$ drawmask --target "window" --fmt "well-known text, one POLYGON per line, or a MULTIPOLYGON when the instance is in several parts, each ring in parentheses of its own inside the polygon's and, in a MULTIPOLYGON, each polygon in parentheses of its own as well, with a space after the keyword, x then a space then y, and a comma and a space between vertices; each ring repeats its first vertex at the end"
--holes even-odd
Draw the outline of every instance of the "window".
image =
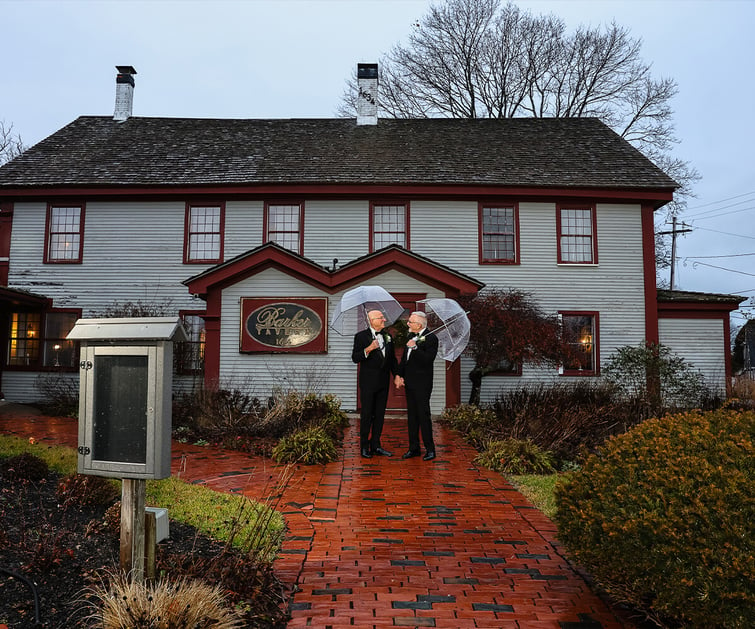
POLYGON ((39 358, 40 340, 40 328, 41 315, 36 313, 13 312, 10 318, 10 328, 7 365, 26 366, 36 364, 39 358))
POLYGON ((223 253, 224 205, 193 205, 187 204, 185 223, 185 246, 184 263, 195 263, 222 262, 223 253))
POLYGON ((598 313, 559 313, 564 340, 569 348, 568 355, 564 357, 560 373, 564 375, 597 375, 598 337, 597 331, 598 313))
POLYGON ((8 366, 18 366, 58 368, 76 368, 78 359, 78 344, 65 338, 69 334, 80 314, 76 312, 48 312, 43 315, 37 312, 11 312, 7 361, 8 366))
POLYGON ((180 374, 193 374, 202 373, 204 369, 205 343, 205 322, 203 317, 197 313, 181 313, 181 318, 188 336, 188 341, 176 343, 174 354, 176 370, 180 374))
POLYGON ((513 264, 518 263, 518 241, 517 237, 518 225, 518 210, 516 205, 493 206, 489 205, 480 205, 479 210, 480 240, 480 263, 504 263, 513 264))
POLYGON ((301 255, 303 247, 302 229, 303 221, 303 204, 282 205, 278 204, 266 204, 265 223, 266 241, 274 242, 301 255))
POLYGON ((507 358, 502 358, 497 364, 491 372, 491 375, 502 376, 522 376, 522 364, 512 361, 507 358))
POLYGON ((557 211, 558 251, 558 263, 597 263, 597 248, 595 244, 595 235, 596 229, 594 208, 573 208, 559 207, 557 211))
POLYGON ((392 244, 396 244, 408 249, 408 208, 406 204, 386 205, 372 204, 371 209, 371 251, 376 251, 392 244))
POLYGON ((78 313, 66 312, 48 312, 45 316, 45 331, 43 345, 42 367, 65 367, 72 368, 77 366, 78 354, 77 342, 65 339, 71 331, 79 317, 78 313))
POLYGON ((47 217, 46 242, 44 263, 78 263, 82 262, 84 215, 84 209, 83 205, 60 206, 48 205, 47 217))

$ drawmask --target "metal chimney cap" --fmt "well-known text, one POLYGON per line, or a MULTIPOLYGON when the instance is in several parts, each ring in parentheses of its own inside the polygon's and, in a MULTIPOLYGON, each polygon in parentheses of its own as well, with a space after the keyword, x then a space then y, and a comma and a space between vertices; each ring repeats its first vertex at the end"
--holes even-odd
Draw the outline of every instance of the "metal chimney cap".
POLYGON ((126 65, 122 65, 118 66, 115 66, 119 74, 130 74, 134 75, 138 73, 137 72, 133 67, 134 66, 126 65))
POLYGON ((358 71, 357 75, 359 79, 378 79, 378 63, 358 63, 358 71))

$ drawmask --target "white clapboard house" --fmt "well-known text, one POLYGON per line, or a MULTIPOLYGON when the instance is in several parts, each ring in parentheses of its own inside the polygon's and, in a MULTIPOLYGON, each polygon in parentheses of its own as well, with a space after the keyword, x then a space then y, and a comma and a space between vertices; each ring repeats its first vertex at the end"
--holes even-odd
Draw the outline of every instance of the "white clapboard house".
MULTIPOLYGON (((492 400, 502 390, 544 381, 563 382, 600 377, 602 363, 618 347, 660 340, 701 370, 711 385, 725 388, 729 374, 729 315, 742 300, 735 296, 657 290, 654 260, 654 213, 671 200, 676 183, 598 119, 377 119, 377 65, 359 65, 360 107, 356 119, 200 119, 132 116, 135 69, 118 65, 115 116, 81 116, 0 169, 0 226, 1 386, 6 399, 20 402, 40 399, 35 384, 39 374, 78 377, 77 347, 65 338, 76 319, 98 317, 118 303, 160 306, 160 315, 181 315, 191 331, 192 343, 177 353, 176 388, 204 382, 212 386, 240 387, 264 398, 275 388, 307 384, 341 397, 344 409, 358 409, 357 372, 350 358, 352 338, 328 328, 330 317, 344 292, 359 285, 381 285, 411 312, 418 300, 497 288, 525 290, 549 313, 558 313, 583 358, 557 370, 514 364, 483 380, 482 400, 492 400)), ((465 358, 450 364, 437 360, 433 412, 469 398, 471 361, 465 358)))

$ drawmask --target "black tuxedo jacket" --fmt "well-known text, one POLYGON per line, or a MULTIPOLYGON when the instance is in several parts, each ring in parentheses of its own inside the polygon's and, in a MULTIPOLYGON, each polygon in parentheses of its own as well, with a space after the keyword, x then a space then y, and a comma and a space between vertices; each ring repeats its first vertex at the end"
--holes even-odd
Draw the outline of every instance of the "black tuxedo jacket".
POLYGON ((411 352, 407 359, 409 348, 405 348, 398 369, 398 374, 404 378, 406 387, 425 391, 429 394, 432 389, 433 381, 433 364, 438 351, 438 340, 435 334, 425 331, 418 340, 417 345, 411 352))
POLYGON ((352 356, 352 361, 360 366, 359 373, 359 386, 364 391, 375 391, 389 386, 391 374, 397 373, 397 361, 392 340, 386 331, 379 333, 383 335, 385 355, 378 349, 365 356, 365 348, 373 342, 373 332, 372 327, 359 332, 355 335, 352 356))

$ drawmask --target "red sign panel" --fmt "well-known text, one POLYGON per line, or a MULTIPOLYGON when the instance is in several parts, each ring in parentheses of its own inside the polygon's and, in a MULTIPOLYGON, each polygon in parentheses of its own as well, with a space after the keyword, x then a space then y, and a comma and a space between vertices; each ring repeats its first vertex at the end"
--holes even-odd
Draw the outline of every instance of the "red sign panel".
POLYGON ((241 298, 241 309, 240 351, 248 353, 325 353, 327 349, 327 298, 241 298))

